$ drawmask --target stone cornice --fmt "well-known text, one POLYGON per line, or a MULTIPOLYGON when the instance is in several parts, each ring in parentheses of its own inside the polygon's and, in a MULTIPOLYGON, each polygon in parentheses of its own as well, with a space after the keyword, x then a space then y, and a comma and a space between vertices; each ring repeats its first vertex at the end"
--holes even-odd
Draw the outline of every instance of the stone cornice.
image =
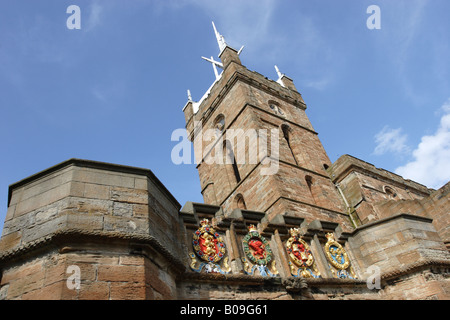
POLYGON ((374 165, 359 159, 350 155, 343 155, 332 164, 330 174, 332 180, 335 184, 339 183, 352 172, 358 172, 365 175, 372 176, 376 179, 386 181, 386 182, 403 189, 406 187, 410 190, 420 194, 423 196, 429 196, 431 192, 427 187, 413 181, 405 179, 398 175, 384 169, 376 168, 374 165))
POLYGON ((35 174, 10 185, 8 193, 8 207, 10 202, 13 190, 53 173, 67 167, 74 166, 95 169, 104 170, 114 172, 144 176, 150 179, 171 201, 180 210, 181 205, 162 183, 153 173, 151 170, 142 168, 95 161, 82 159, 72 158, 35 174))
POLYGON ((0 269, 16 261, 20 261, 23 257, 46 251, 52 250, 56 248, 62 248, 70 244, 77 243, 85 243, 86 241, 105 242, 109 243, 113 241, 125 242, 128 245, 139 246, 150 246, 156 251, 169 261, 170 265, 178 272, 183 272, 185 269, 183 262, 169 251, 155 238, 149 235, 139 234, 129 234, 120 232, 88 231, 80 229, 61 229, 49 235, 0 254, 0 269))
POLYGON ((374 221, 357 227, 356 229, 352 231, 350 236, 355 236, 355 235, 363 230, 379 225, 389 222, 392 220, 400 219, 404 219, 415 220, 430 223, 432 223, 433 220, 430 218, 414 215, 406 213, 401 213, 389 217, 374 221))
POLYGON ((217 284, 220 283, 228 285, 232 283, 241 285, 244 284, 254 285, 277 286, 285 286, 286 280, 291 280, 300 279, 307 287, 330 286, 343 287, 366 286, 366 281, 358 279, 357 280, 351 279, 323 278, 298 278, 290 277, 286 278, 282 277, 268 277, 240 274, 201 273, 186 272, 178 276, 180 281, 192 281, 217 284))
POLYGON ((396 278, 416 272, 427 268, 434 267, 442 267, 450 269, 450 260, 434 259, 425 260, 410 264, 406 266, 398 268, 381 274, 381 280, 386 281, 392 280, 396 278))

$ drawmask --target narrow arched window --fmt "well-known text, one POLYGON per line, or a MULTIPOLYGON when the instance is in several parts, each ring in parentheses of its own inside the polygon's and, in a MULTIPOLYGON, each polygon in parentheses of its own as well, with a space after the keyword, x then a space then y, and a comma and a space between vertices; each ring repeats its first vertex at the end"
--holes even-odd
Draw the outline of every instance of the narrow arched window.
POLYGON ((224 148, 224 153, 226 158, 225 161, 225 165, 227 166, 231 164, 233 174, 237 183, 238 183, 242 180, 241 179, 236 161, 236 159, 231 145, 229 141, 225 140, 223 148, 224 148))
POLYGON ((224 131, 225 127, 225 118, 222 114, 218 116, 217 116, 214 122, 214 128, 216 132, 217 137, 218 136, 224 131))
POLYGON ((236 206, 238 209, 245 210, 247 209, 244 199, 242 195, 243 194, 238 194, 235 199, 236 203, 236 206))
POLYGON ((289 149, 296 164, 297 166, 298 164, 298 163, 292 148, 291 143, 290 132, 291 130, 289 126, 285 124, 283 124, 282 123, 281 128, 283 135, 284 138, 287 143, 289 149))
POLYGON ((306 175, 305 178, 306 183, 310 192, 311 197, 314 203, 316 203, 315 195, 314 194, 315 190, 313 190, 313 185, 314 185, 312 176, 306 175))
POLYGON ((285 139, 288 143, 289 144, 290 144, 290 140, 289 131, 290 129, 288 125, 284 124, 282 124, 281 127, 283 134, 283 135, 285 139))
POLYGON ((313 181, 311 176, 307 175, 306 177, 305 175, 305 180, 307 184, 307 185, 310 190, 310 192, 313 184, 313 181))

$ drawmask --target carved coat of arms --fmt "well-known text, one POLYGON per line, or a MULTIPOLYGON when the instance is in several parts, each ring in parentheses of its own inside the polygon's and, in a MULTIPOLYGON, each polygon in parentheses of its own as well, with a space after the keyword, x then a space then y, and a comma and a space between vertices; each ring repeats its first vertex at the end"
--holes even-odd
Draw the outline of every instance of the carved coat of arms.
POLYGON ((299 229, 293 228, 289 230, 291 237, 287 240, 286 245, 286 249, 290 259, 289 264, 290 264, 291 274, 294 276, 310 277, 319 278, 320 274, 316 267, 314 258, 309 246, 307 242, 302 239, 299 235, 299 229))
POLYGON ((229 273, 230 269, 227 263, 227 258, 224 259, 224 263, 225 271, 217 264, 225 257, 226 251, 225 243, 219 234, 210 224, 208 219, 204 219, 200 221, 201 227, 194 232, 192 241, 192 245, 195 253, 190 253, 191 263, 191 267, 192 271, 201 272, 204 267, 205 272, 212 273, 229 273), (197 265, 197 261, 196 257, 203 261, 198 267, 197 265))
POLYGON ((333 233, 326 233, 327 242, 324 247, 325 254, 330 265, 330 269, 336 278, 342 278, 357 279, 350 265, 350 261, 348 256, 345 250, 342 245, 335 240, 333 233))
POLYGON ((244 238, 242 243, 244 251, 246 257, 242 258, 244 265, 244 270, 246 274, 253 274, 256 268, 259 272, 261 276, 277 276, 278 272, 275 267, 275 261, 273 258, 273 254, 268 241, 261 235, 259 233, 254 225, 250 225, 248 234, 244 238))

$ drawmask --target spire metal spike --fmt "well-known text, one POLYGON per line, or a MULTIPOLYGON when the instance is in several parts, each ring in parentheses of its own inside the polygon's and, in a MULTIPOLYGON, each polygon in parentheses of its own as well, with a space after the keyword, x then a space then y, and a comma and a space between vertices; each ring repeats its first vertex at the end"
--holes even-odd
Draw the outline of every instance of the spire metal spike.
POLYGON ((192 98, 190 90, 188 88, 187 93, 188 97, 188 101, 193 101, 192 98))
POLYGON ((279 68, 275 65, 275 69, 277 73, 278 77, 278 80, 276 82, 280 84, 281 86, 285 87, 284 82, 283 84, 282 78, 284 75, 280 72, 279 68))
POLYGON ((222 52, 225 48, 227 46, 226 42, 224 38, 217 30, 215 25, 213 21, 212 22, 213 27, 216 37, 219 47, 220 51, 222 52))
POLYGON ((278 67, 276 66, 278 65, 275 65, 275 69, 279 78, 281 78, 283 75, 280 71, 278 67))
POLYGON ((211 63, 213 67, 214 73, 217 81, 220 77, 220 76, 217 70, 217 67, 219 67, 223 69, 223 64, 219 62, 214 60, 213 57, 209 58, 211 59, 204 57, 201 58, 211 63))
MULTIPOLYGON (((212 64, 214 72, 216 79, 219 79, 219 74, 217 70, 216 64, 214 63, 212 64)), ((211 55, 211 60, 213 60, 213 58, 211 55)))
POLYGON ((203 59, 223 69, 223 64, 220 62, 214 60, 212 56, 210 60, 210 58, 203 57, 202 55, 202 59, 203 59))

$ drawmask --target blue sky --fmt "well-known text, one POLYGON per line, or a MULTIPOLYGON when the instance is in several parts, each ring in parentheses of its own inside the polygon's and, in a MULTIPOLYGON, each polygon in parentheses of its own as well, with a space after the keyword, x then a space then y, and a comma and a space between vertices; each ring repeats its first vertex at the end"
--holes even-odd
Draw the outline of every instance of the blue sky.
POLYGON ((185 126, 182 109, 187 100, 186 90, 190 89, 194 100, 199 100, 214 80, 213 68, 201 56, 217 58, 219 51, 211 25, 212 20, 232 47, 245 46, 240 58, 246 67, 276 81, 275 65, 293 80, 308 106, 307 113, 332 162, 346 153, 434 188, 438 188, 450 180, 450 64, 450 2, 446 0, 385 0, 357 1, 241 0, 237 1, 179 0, 165 1, 125 0, 83 1, 25 0, 19 1, 5 0, 0 3, 0 218, 1 227, 6 214, 8 185, 70 158, 88 159, 151 169, 183 206, 186 201, 202 202, 198 175, 194 164, 174 165, 171 160, 171 151, 177 142, 171 141, 172 131, 185 126), (81 29, 68 30, 66 23, 70 15, 65 11, 72 4, 81 8, 81 29), (372 15, 366 11, 371 4, 380 7, 381 29, 367 29, 366 21, 372 15))

